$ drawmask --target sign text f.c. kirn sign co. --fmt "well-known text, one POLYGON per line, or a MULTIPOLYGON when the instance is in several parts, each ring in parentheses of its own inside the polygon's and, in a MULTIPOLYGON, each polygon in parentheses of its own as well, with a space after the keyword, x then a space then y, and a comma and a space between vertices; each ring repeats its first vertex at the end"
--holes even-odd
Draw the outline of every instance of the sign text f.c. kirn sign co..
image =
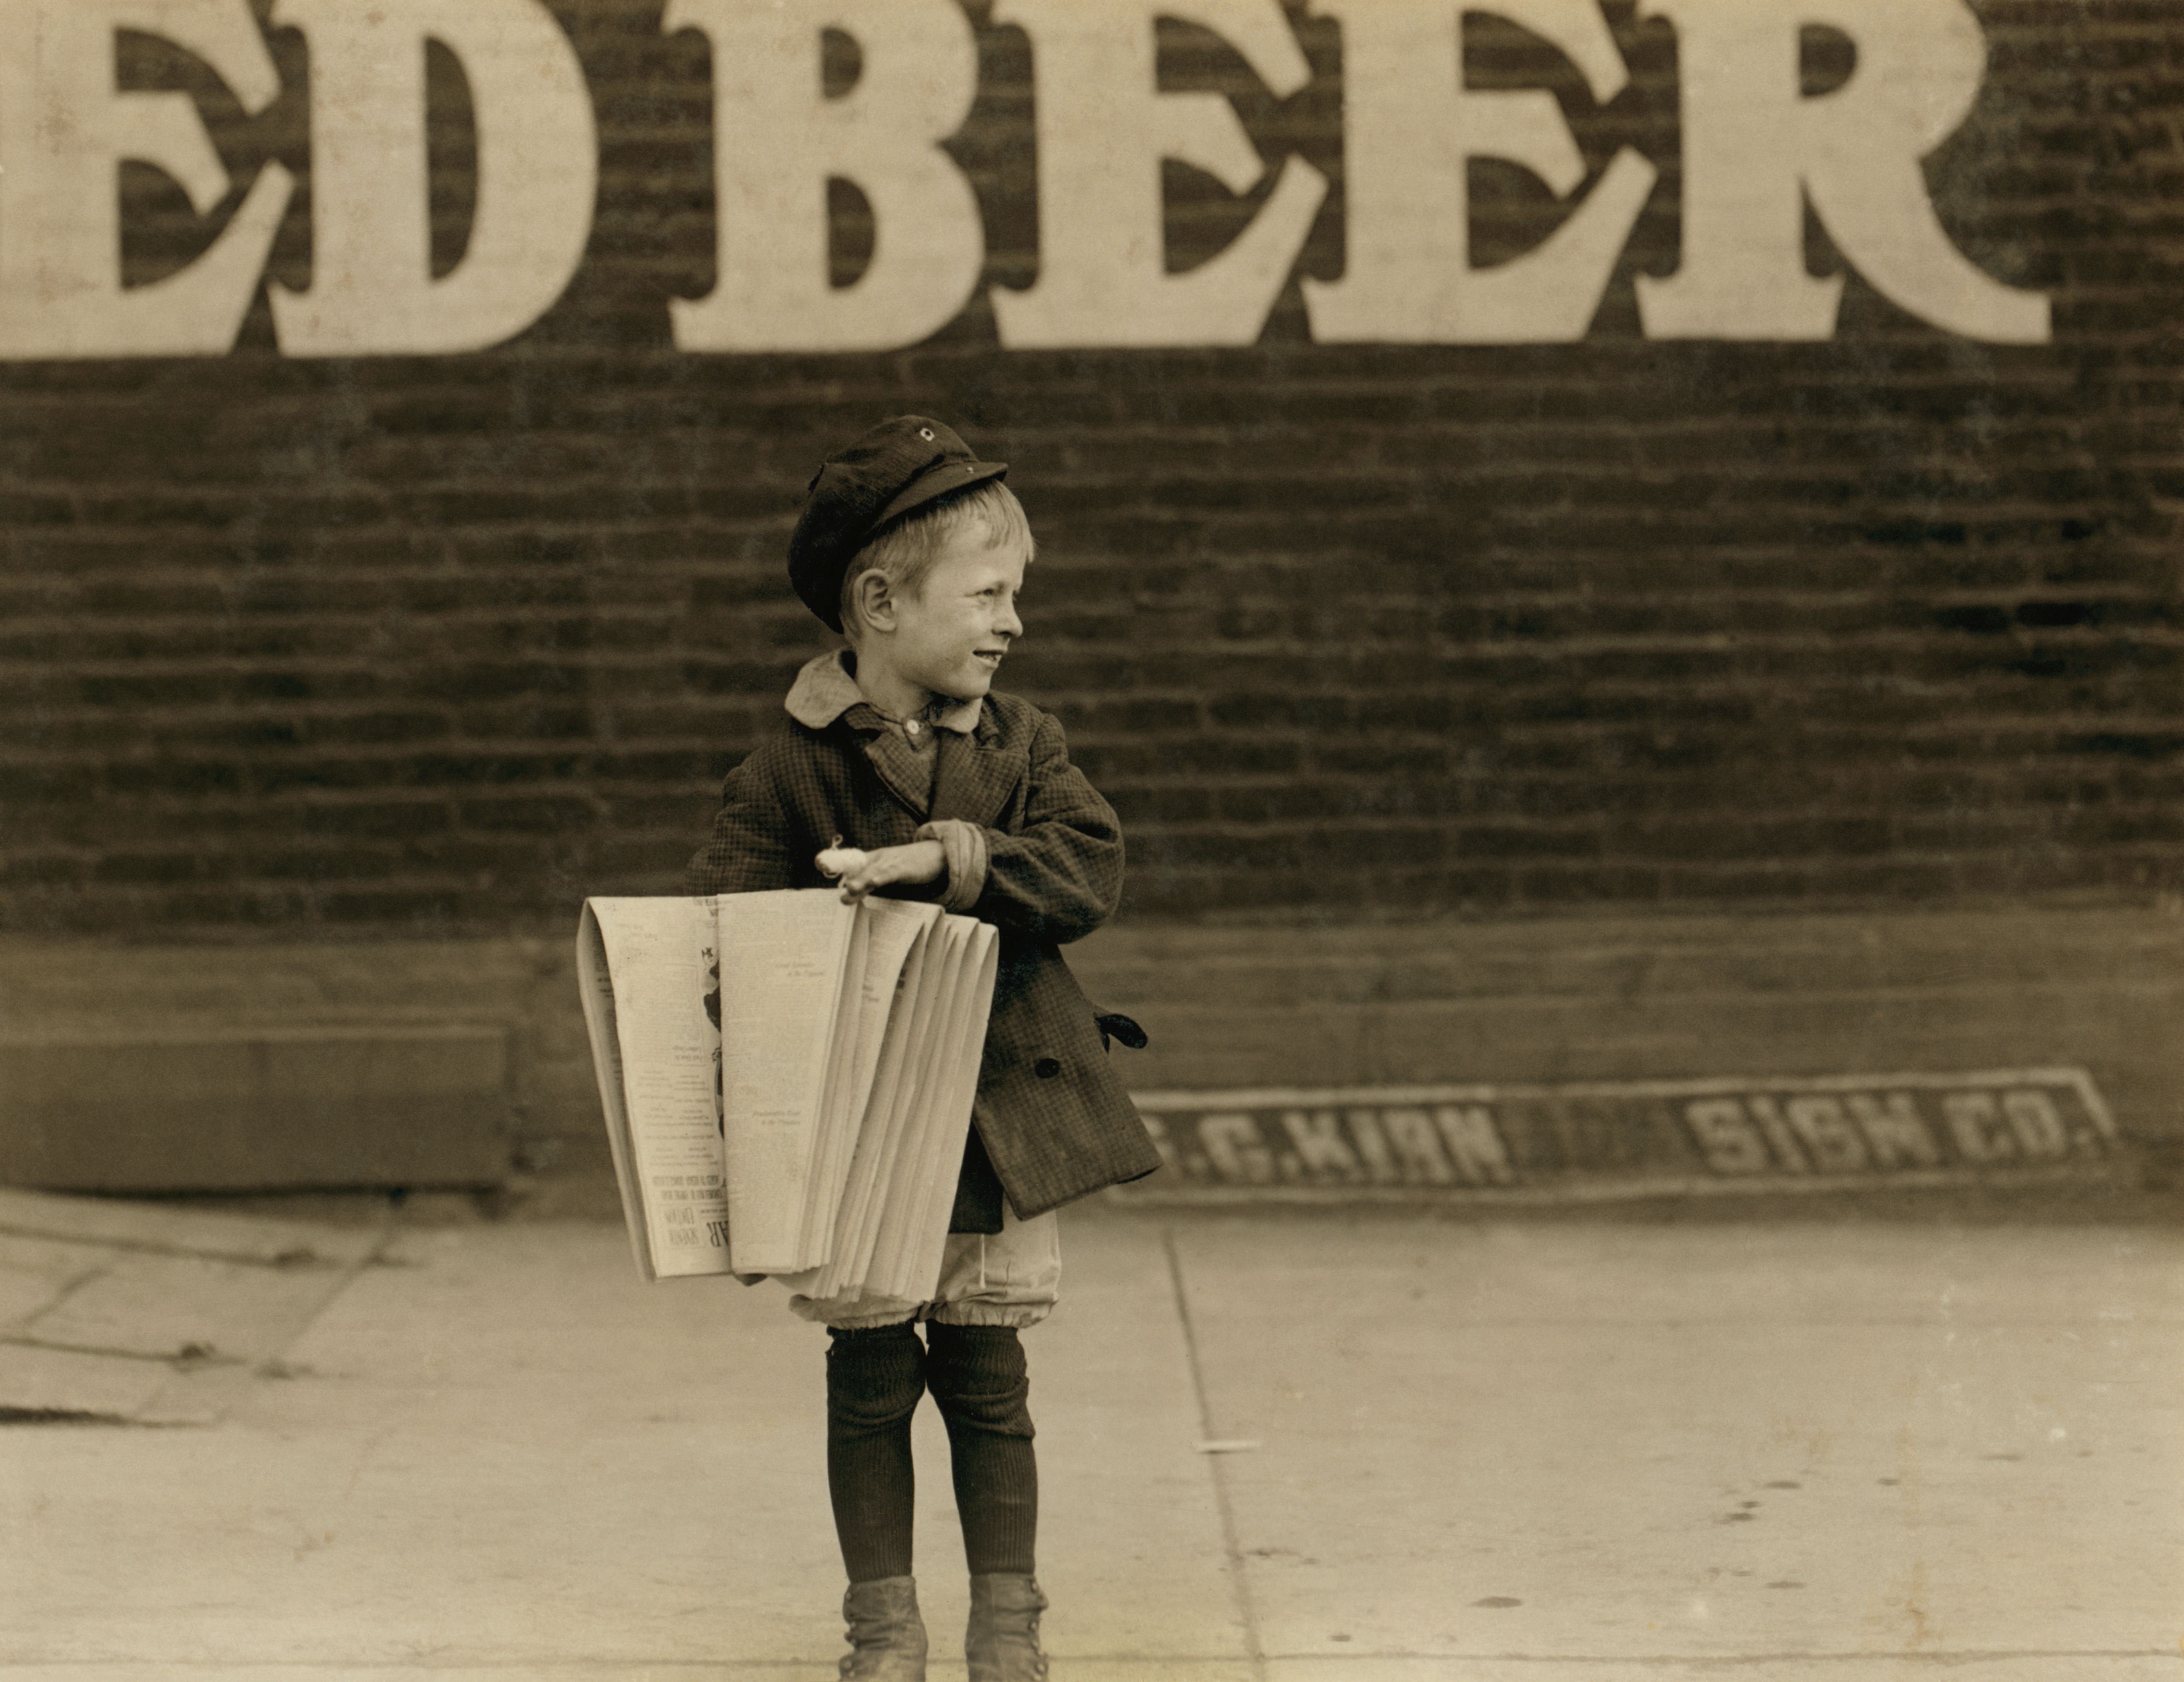
MULTIPOLYGON (((1949 332, 1994 342, 2042 343, 2050 332, 2047 298, 1988 276, 1952 245, 1930 203, 1920 162, 1965 120, 1986 73, 1985 40, 1964 0, 1640 0, 1637 14, 1674 28, 1680 65, 1681 253, 1674 274, 1636 279, 1642 330, 1653 339, 1824 340, 1833 334, 1842 277, 1809 275, 1803 253, 1808 204, 1847 263, 1898 307, 1949 332), (1823 95, 1800 90, 1800 30, 1834 28, 1856 48, 1849 81, 1823 95)), ((270 22, 303 36, 310 61, 312 280, 302 291, 270 285, 276 339, 292 357, 444 354, 483 348, 522 331, 560 298, 587 248, 599 180, 598 138, 589 89, 570 40, 539 0, 274 0, 270 22), (426 42, 450 50, 468 78, 476 132, 476 209, 461 262, 436 277, 428 244, 426 42)), ((672 304, 675 343, 696 352, 869 352, 915 344, 956 317, 982 281, 985 234, 972 186, 941 145, 963 125, 978 89, 977 39, 957 0, 669 0, 661 27, 705 36, 712 52, 718 282, 708 297, 672 304), (828 180, 853 182, 874 210, 875 250, 853 284, 829 279, 828 180), (827 30, 857 42, 861 73, 845 94, 824 89, 819 61, 827 30)), ((1551 93, 1467 86, 1462 19, 1468 10, 1500 14, 1559 49, 1603 103, 1626 85, 1628 69, 1596 0, 1312 0, 1308 15, 1334 20, 1342 37, 1346 260, 1339 280, 1302 281, 1311 332, 1318 343, 1504 343, 1573 342, 1584 335, 1658 172, 1626 148, 1593 180, 1551 93), (1473 265, 1466 171, 1474 157, 1516 164, 1565 201, 1562 222, 1535 249, 1491 267, 1473 265)), ((0 358, 222 354, 234 344, 296 182, 278 163, 232 182, 186 93, 116 89, 116 32, 153 34, 198 57, 254 114, 277 97, 280 78, 248 0, 10 0, 0 8, 0 358), (152 164, 177 181, 202 215, 240 198, 210 248, 181 271, 142 287, 122 284, 117 174, 125 160, 152 164)), ((1303 87, 1311 73, 1280 0, 994 0, 992 22, 1021 29, 1031 46, 1039 216, 1037 280, 991 292, 1002 348, 1228 346, 1256 342, 1329 190, 1325 176, 1294 154, 1269 170, 1223 97, 1158 88, 1156 21, 1172 17, 1219 35, 1279 97, 1303 87), (1217 255, 1181 273, 1166 268, 1162 160, 1177 159, 1264 199, 1245 229, 1217 255)))

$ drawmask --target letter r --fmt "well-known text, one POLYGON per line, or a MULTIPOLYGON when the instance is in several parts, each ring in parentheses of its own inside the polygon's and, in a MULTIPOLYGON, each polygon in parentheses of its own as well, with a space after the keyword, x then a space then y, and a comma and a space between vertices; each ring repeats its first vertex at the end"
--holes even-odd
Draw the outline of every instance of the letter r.
POLYGON ((2050 336, 2046 297, 2003 285, 1975 266, 1949 242, 1928 197, 1919 161, 1963 122, 1978 94, 1986 58, 1978 20, 1959 0, 1641 0, 1641 15, 1670 18, 1678 34, 1684 161, 1682 263, 1672 277, 1636 279, 1644 331, 1653 338, 1825 339, 1833 334, 1842 278, 1811 276, 1803 265, 1803 206, 1807 196, 1846 259, 1879 291, 1908 312, 1950 331, 1997 343, 2042 343, 2050 336), (1800 29, 1808 23, 1838 29, 1855 43, 1858 63, 1849 81, 1830 93, 1803 97, 1799 85, 1800 29))

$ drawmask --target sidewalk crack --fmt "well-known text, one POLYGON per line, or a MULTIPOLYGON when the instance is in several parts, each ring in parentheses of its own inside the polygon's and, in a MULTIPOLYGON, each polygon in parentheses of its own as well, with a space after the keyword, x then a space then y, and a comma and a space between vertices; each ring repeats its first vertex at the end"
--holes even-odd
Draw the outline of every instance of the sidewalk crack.
MULTIPOLYGON (((1226 1558, 1245 1637, 1245 1657, 1255 1682, 1263 1682, 1269 1674, 1253 1596, 1221 1455, 1206 1456, 1221 1524, 1226 1558)), ((1218 1437, 1173 1227, 1162 1230, 1175 1306, 1186 1349, 1198 1409, 1201 1439, 1211 1440, 1218 1437)))

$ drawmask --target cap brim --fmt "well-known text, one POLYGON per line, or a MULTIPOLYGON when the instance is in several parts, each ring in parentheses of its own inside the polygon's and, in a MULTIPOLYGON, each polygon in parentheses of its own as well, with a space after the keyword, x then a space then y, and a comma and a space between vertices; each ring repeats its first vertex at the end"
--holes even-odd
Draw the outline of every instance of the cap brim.
POLYGON ((889 522, 934 499, 1006 475, 1007 464, 946 459, 935 465, 898 494, 872 522, 864 541, 889 522))

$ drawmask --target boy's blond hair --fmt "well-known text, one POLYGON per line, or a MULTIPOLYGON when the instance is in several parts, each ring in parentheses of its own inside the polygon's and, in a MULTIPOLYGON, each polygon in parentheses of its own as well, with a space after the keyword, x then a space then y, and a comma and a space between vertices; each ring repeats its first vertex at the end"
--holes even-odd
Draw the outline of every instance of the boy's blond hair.
POLYGON ((1036 545, 1023 509, 1003 482, 994 478, 957 493, 928 503, 883 527, 857 553, 844 573, 839 609, 844 638, 855 648, 862 623, 855 600, 857 582, 866 573, 878 571, 888 581, 890 593, 904 595, 919 593, 942 550, 956 534, 974 524, 983 525, 989 549, 1020 543, 1028 562, 1034 557, 1036 545))

